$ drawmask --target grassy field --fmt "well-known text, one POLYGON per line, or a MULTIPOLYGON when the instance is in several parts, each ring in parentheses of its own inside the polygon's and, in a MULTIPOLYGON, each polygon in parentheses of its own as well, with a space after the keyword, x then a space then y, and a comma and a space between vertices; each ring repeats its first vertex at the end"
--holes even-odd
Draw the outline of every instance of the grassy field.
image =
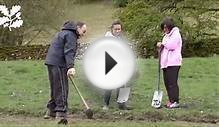
MULTIPOLYGON (((70 85, 69 106, 69 126, 86 127, 102 126, 109 127, 146 127, 156 127, 160 126, 165 127, 201 127, 205 126, 214 127, 218 126, 219 122, 219 57, 203 58, 186 58, 181 69, 179 82, 180 86, 180 102, 182 106, 180 109, 169 110, 165 108, 159 109, 155 109, 150 106, 153 93, 156 87, 157 69, 157 60, 153 59, 137 59, 138 69, 133 79, 130 82, 132 89, 129 103, 134 109, 130 111, 122 111, 118 110, 115 98, 115 90, 110 105, 110 110, 106 112, 102 111, 103 99, 102 95, 103 91, 92 86, 86 79, 83 72, 81 61, 77 61, 76 67, 77 73, 75 80, 84 97, 94 111, 95 112, 93 120, 87 120, 83 112, 85 108, 75 90, 70 85)), ((41 118, 46 110, 46 104, 50 95, 47 71, 43 61, 22 61, 0 61, 0 127, 28 126, 29 127, 37 126, 42 127, 50 127, 57 126, 55 120, 45 120, 41 118)), ((113 19, 113 13, 117 10, 110 4, 104 2, 102 3, 93 3, 81 5, 68 6, 64 9, 67 13, 63 16, 63 22, 66 20, 80 20, 86 22, 88 27, 88 31, 87 36, 81 41, 85 42, 89 42, 104 35, 113 19)), ((32 44, 48 44, 57 31, 50 29, 48 33, 44 32, 34 39, 32 44)), ((164 94, 163 105, 167 101, 166 92, 162 82, 162 90, 164 90, 164 94)), ((29 40, 29 35, 27 39, 29 40)))
MULTIPOLYGON (((164 124, 166 126, 172 125, 173 126, 190 126, 190 123, 186 124, 178 121, 197 122, 194 126, 205 126, 207 125, 199 123, 208 123, 207 126, 215 125, 219 122, 219 61, 218 57, 213 57, 209 58, 186 58, 181 69, 179 82, 180 86, 180 101, 182 108, 171 110, 164 108, 157 110, 150 107, 153 92, 156 84, 157 70, 157 60, 153 59, 137 59, 138 71, 130 83, 132 88, 132 92, 130 98, 129 103, 134 109, 130 111, 119 111, 115 99, 115 93, 113 96, 110 106, 110 110, 107 112, 102 111, 102 106, 103 102, 102 95, 103 91, 94 87, 87 82, 82 69, 81 61, 77 61, 76 67, 77 73, 75 80, 83 95, 95 112, 94 119, 90 122, 88 121, 83 113, 84 107, 78 96, 72 86, 70 86, 69 104, 70 112, 69 116, 73 119, 79 119, 79 122, 75 121, 71 123, 81 126, 103 126, 102 122, 106 122, 109 124, 103 124, 106 126, 115 126, 119 125, 128 126, 132 126, 132 123, 137 126, 159 126, 164 124), (175 121, 173 123, 169 121, 175 121)), ((49 97, 49 87, 46 67, 44 66, 43 61, 1 61, 0 72, 0 116, 4 116, 0 120, 0 127, 11 123, 11 126, 15 125, 20 122, 19 119, 26 119, 30 117, 33 122, 40 118, 46 110, 45 107, 49 97), (4 117, 9 118, 11 121, 10 117, 14 118, 13 122, 7 122, 4 117)), ((39 126, 45 124, 45 126, 50 125, 51 120, 48 122, 41 119, 40 123, 36 122, 35 124, 39 126)), ((163 103, 167 101, 166 92, 165 92, 163 103)), ((162 82, 162 89, 165 91, 164 86, 162 82)), ((27 126, 32 123, 27 122, 27 126)))
MULTIPOLYGON (((167 122, 163 121, 161 122, 135 121, 115 121, 117 122, 98 120, 89 120, 73 119, 75 120, 70 120, 68 125, 66 126, 71 127, 113 127, 215 127, 218 125, 203 123, 195 123, 178 121, 176 122, 167 122)), ((8 118, 4 118, 0 119, 0 123, 1 121, 0 127, 12 127, 16 126, 25 127, 60 127, 60 125, 58 125, 52 120, 45 120, 37 118, 22 118, 6 117, 8 118)))

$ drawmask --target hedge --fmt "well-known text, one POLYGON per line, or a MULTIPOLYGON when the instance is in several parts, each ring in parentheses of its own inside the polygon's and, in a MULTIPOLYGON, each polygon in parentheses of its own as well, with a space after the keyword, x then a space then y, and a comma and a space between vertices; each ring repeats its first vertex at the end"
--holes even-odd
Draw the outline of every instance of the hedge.
POLYGON ((191 56, 205 57, 212 56, 216 54, 218 55, 219 53, 219 38, 213 38, 215 39, 204 40, 194 43, 186 43, 183 45, 183 49, 182 51, 183 57, 193 57, 191 56))
MULTIPOLYGON (((1 61, 10 60, 17 60, 21 59, 32 60, 44 60, 48 49, 49 45, 29 45, 27 46, 0 46, 0 59, 1 61)), ((207 57, 212 56, 215 54, 219 54, 219 37, 218 39, 214 39, 203 41, 205 40, 195 43, 184 43, 183 45, 183 49, 182 51, 183 57, 207 57)), ((145 55, 144 56, 145 58, 156 57, 157 57, 157 53, 156 48, 149 48, 151 49, 147 50, 145 55)), ((85 49, 87 48, 89 44, 84 44, 79 46, 79 49, 77 54, 77 58, 80 59, 83 57, 85 49)))
POLYGON ((12 60, 27 59, 31 59, 38 60, 45 59, 45 58, 49 45, 43 46, 45 45, 29 45, 27 46, 1 46, 0 49, 0 60, 4 61, 5 60, 12 60))

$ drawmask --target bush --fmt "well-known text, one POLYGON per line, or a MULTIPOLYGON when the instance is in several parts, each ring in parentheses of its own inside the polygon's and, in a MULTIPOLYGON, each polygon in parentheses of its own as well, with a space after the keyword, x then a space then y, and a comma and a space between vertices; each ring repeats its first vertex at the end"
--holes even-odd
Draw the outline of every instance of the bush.
MULTIPOLYGON (((156 47, 156 43, 162 40, 162 34, 160 27, 160 23, 165 16, 169 16, 173 17, 175 24, 180 28, 183 39, 184 47, 183 45, 184 51, 183 53, 185 57, 189 56, 208 56, 214 53, 218 54, 218 38, 214 39, 206 33, 211 32, 206 30, 212 28, 209 26, 204 26, 200 24, 195 26, 191 26, 190 19, 187 23, 183 16, 183 11, 182 10, 176 13, 177 10, 168 10, 164 11, 165 7, 168 8, 165 4, 169 4, 168 2, 156 0, 155 1, 137 0, 130 0, 125 8, 120 9, 117 13, 118 17, 123 23, 124 29, 128 34, 134 41, 133 41, 137 46, 138 55, 145 58, 155 56, 156 58, 157 54, 156 47)), ((197 17, 199 13, 191 15, 197 17)), ((182 9, 180 5, 178 9, 182 9)), ((201 21, 198 20, 199 24, 201 21)))
POLYGON ((127 7, 122 10, 121 11, 119 15, 119 19, 123 22, 125 31, 127 31, 129 35, 133 38, 136 43, 138 52, 139 55, 143 57, 147 57, 153 55, 155 51, 155 46, 156 42, 160 41, 161 37, 162 39, 162 34, 160 30, 160 26, 159 24, 161 20, 161 16, 156 9, 145 3, 144 1, 140 0, 139 1, 135 1, 131 3, 128 4, 127 7))
POLYGON ((129 0, 113 0, 114 5, 117 7, 125 7, 127 5, 128 1, 129 0))
MULTIPOLYGON (((41 60, 45 59, 49 45, 28 45, 24 46, 0 46, 0 59, 1 61, 10 60, 29 59, 34 60, 41 60)), ((89 45, 89 43, 80 43, 78 46, 77 54, 76 55, 76 59, 82 59, 83 56, 85 51, 89 45)))
POLYGON ((197 56, 200 57, 206 57, 211 56, 215 54, 219 54, 219 38, 213 38, 215 39, 204 40, 194 43, 186 43, 184 44, 182 52, 184 58, 185 57, 197 56))
MULTIPOLYGON (((45 59, 45 58, 49 45, 30 45, 26 46, 1 46, 0 49, 0 59, 1 61, 10 60, 29 59, 36 60, 41 60, 45 59)), ((202 57, 211 56, 215 54, 219 54, 219 38, 214 38, 216 39, 204 40, 199 42, 193 43, 184 43, 182 52, 183 56, 184 57, 188 57, 197 56, 202 57)), ((80 60, 83 56, 85 49, 90 45, 85 43, 80 45, 79 45, 77 54, 76 58, 80 60)), ((149 49, 145 55, 145 57, 148 57, 153 56, 157 57, 157 53, 155 49, 151 48, 151 50, 149 47, 149 49)))
POLYGON ((45 58, 47 51, 47 50, 49 46, 47 45, 48 46, 38 45, 32 45, 28 46, 1 46, 0 49, 0 60, 10 60, 27 59, 45 59, 45 58))

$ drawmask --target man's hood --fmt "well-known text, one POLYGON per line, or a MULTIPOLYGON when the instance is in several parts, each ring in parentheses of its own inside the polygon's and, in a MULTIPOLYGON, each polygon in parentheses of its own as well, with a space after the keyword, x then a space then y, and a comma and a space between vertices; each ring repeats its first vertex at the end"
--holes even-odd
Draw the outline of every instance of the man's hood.
POLYGON ((63 26, 62 30, 69 30, 76 31, 77 29, 77 28, 74 22, 70 21, 66 22, 63 26))
POLYGON ((77 37, 78 39, 80 35, 79 34, 77 30, 77 28, 76 24, 72 21, 68 21, 63 25, 62 30, 68 30, 76 33, 77 37))

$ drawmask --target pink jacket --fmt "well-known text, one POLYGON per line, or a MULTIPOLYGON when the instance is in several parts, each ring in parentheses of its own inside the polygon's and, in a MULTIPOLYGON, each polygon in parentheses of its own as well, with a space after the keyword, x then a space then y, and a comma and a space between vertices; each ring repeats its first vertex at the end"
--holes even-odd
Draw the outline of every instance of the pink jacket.
POLYGON ((162 44, 164 47, 161 53, 161 68, 167 68, 169 66, 181 66, 182 62, 182 57, 181 53, 182 45, 182 40, 181 35, 178 28, 176 27, 174 27, 171 31, 171 32, 167 34, 163 37, 162 44))

